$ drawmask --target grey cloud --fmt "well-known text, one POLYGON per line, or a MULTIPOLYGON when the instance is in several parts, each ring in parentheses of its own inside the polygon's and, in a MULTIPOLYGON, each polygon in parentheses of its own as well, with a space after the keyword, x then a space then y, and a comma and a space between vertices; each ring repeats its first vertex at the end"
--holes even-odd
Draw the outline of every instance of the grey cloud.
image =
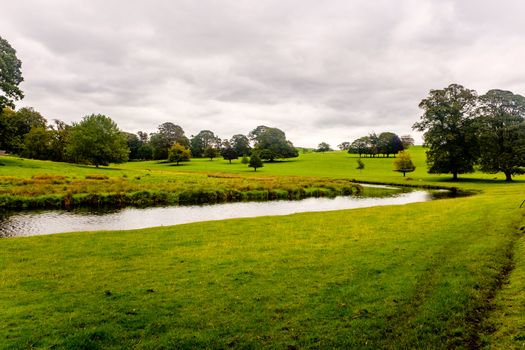
POLYGON ((525 53, 525 28, 522 24, 523 2, 512 0, 501 3, 467 0, 336 1, 324 2, 305 0, 234 1, 152 0, 147 2, 56 0, 19 0, 7 3, 0 15, 1 35, 15 47, 23 63, 25 99, 21 105, 31 105, 48 117, 77 121, 84 115, 95 112, 108 113, 123 129, 154 131, 159 123, 170 120, 181 125, 192 135, 202 129, 211 129, 223 137, 246 132, 261 124, 281 126, 296 145, 316 146, 320 141, 339 139, 345 141, 385 127, 401 133, 412 133, 411 126, 419 117, 418 103, 429 91, 456 82, 482 92, 495 87, 525 94, 523 74, 516 69, 525 53))

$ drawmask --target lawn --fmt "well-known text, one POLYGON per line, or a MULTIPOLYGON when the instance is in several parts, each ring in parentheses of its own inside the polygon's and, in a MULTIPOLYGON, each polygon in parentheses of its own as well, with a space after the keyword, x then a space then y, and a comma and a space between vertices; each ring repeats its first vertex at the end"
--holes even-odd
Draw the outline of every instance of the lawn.
POLYGON ((408 180, 392 170, 392 159, 364 159, 365 170, 356 170, 356 158, 341 152, 302 155, 296 160, 267 164, 255 174, 241 164, 229 164, 222 160, 194 160, 181 168, 153 162, 126 163, 111 170, 17 159, 1 160, 0 176, 13 176, 12 168, 18 166, 17 176, 27 178, 44 173, 76 178, 94 173, 130 179, 147 173, 159 183, 182 172, 190 178, 210 174, 234 174, 243 179, 262 177, 283 179, 288 176, 445 186, 480 191, 475 196, 398 206, 219 221, 131 231, 76 233, 0 240, 0 310, 0 348, 128 348, 147 349, 170 348, 387 348, 521 348, 525 340, 523 309, 525 282, 524 240, 525 210, 517 208, 525 198, 525 181, 518 177, 514 183, 506 184, 501 175, 471 174, 462 176, 459 182, 450 182, 450 176, 426 175, 422 148, 414 148, 412 152, 417 169, 408 180))

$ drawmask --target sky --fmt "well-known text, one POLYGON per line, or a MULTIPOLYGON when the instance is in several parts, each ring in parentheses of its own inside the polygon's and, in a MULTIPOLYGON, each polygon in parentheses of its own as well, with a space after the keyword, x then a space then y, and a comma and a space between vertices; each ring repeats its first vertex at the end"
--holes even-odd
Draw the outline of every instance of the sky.
POLYGON ((411 134, 419 144, 423 136, 410 128, 422 115, 418 105, 431 89, 441 89, 455 82, 482 94, 495 87, 525 95, 525 26, 523 20, 525 1, 444 0, 169 0, 128 1, 118 0, 18 0, 3 2, 0 14, 0 35, 12 45, 22 63, 24 100, 17 102, 17 108, 28 106, 35 108, 49 120, 58 119, 71 123, 93 113, 106 115, 112 118, 122 130, 154 132, 161 123, 170 122, 181 126, 189 137, 203 130, 211 130, 224 139, 236 134, 246 134, 260 124, 282 129, 295 146, 315 147, 321 142, 327 142, 334 148, 343 141, 352 141, 373 132, 391 131, 400 135, 411 134))

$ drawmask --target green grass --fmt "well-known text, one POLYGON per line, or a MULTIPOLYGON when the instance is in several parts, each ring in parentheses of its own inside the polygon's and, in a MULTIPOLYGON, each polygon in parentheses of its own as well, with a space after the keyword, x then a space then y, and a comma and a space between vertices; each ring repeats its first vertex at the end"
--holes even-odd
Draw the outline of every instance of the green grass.
MULTIPOLYGON (((523 346, 523 312, 525 281, 523 232, 525 209, 517 208, 525 196, 523 178, 511 184, 503 183, 501 175, 467 174, 458 182, 449 181, 450 177, 425 174, 423 149, 414 148, 413 157, 418 168, 409 181, 391 170, 392 159, 364 159, 365 168, 361 173, 356 169, 355 159, 344 153, 306 154, 293 161, 268 164, 256 176, 237 164, 231 166, 223 161, 192 161, 190 165, 179 168, 148 162, 149 171, 159 183, 182 170, 189 176, 201 176, 206 172, 235 174, 243 178, 258 177, 309 176, 354 179, 379 182, 453 186, 481 191, 476 196, 397 206, 219 221, 132 231, 77 233, 0 240, 0 348, 156 348, 369 348, 519 348, 523 346)), ((42 173, 79 177, 94 173, 95 169, 52 163, 44 167, 42 163, 12 159, 13 164, 33 164, 34 168, 21 167, 17 174, 26 178, 42 173)), ((144 162, 119 165, 120 170, 100 169, 99 173, 111 177, 144 173, 144 162)), ((10 175, 5 166, 0 168, 0 175, 10 175)))

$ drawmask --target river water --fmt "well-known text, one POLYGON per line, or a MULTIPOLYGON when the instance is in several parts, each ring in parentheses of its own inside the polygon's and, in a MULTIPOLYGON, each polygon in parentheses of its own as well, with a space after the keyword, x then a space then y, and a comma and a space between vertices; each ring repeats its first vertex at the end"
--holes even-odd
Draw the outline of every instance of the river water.
POLYGON ((432 200, 432 194, 426 191, 413 191, 405 193, 398 193, 378 198, 371 198, 351 196, 345 196, 333 198, 309 198, 304 200, 255 202, 243 202, 209 205, 156 207, 139 209, 135 208, 130 208, 106 210, 79 210, 67 211, 63 210, 29 211, 5 213, 0 217, 0 237, 14 237, 29 236, 67 232, 110 230, 123 230, 172 225, 203 221, 265 216, 285 215, 303 212, 315 212, 369 207, 385 205, 399 205, 432 200))

